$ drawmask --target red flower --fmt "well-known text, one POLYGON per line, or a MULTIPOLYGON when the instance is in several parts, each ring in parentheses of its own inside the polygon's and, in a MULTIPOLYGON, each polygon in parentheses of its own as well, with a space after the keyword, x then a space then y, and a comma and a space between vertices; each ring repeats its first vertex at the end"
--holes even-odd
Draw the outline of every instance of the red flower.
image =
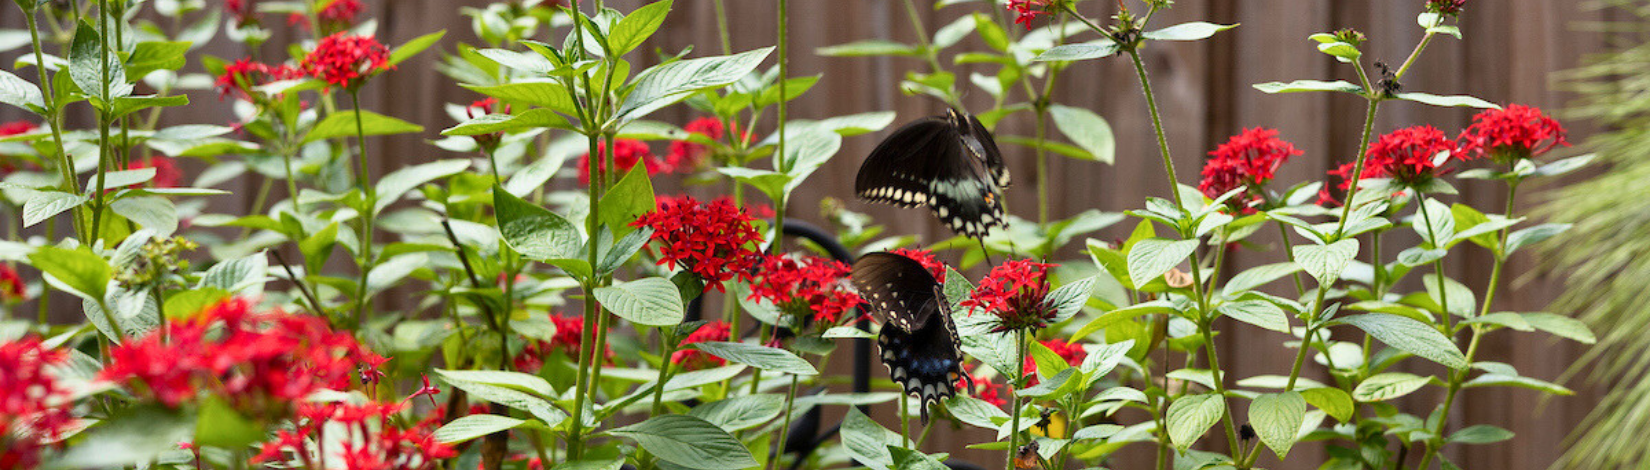
POLYGON ((678 198, 662 197, 658 199, 656 210, 639 218, 630 225, 634 227, 651 227, 654 231, 651 240, 658 243, 659 264, 675 269, 679 266, 695 274, 707 283, 707 287, 723 292, 722 282, 736 278, 747 281, 753 278, 751 271, 761 260, 761 255, 752 248, 762 240, 762 236, 752 224, 755 219, 727 198, 720 198, 708 203, 700 203, 687 195, 678 198))
POLYGON ((685 370, 696 370, 722 366, 726 364, 726 360, 695 349, 685 349, 686 345, 703 342, 728 341, 730 337, 730 325, 722 321, 713 321, 703 325, 680 343, 679 348, 684 348, 675 351, 671 357, 671 363, 681 366, 685 370))
POLYGON ((168 188, 179 187, 183 174, 177 167, 173 159, 165 156, 151 156, 148 162, 141 160, 133 160, 128 164, 127 169, 132 170, 147 168, 154 168, 156 173, 153 179, 148 182, 148 186, 158 188, 168 188))
POLYGON ((57 381, 50 368, 66 361, 68 357, 65 351, 47 348, 37 337, 26 337, 15 341, 0 343, 0 468, 35 468, 39 463, 39 453, 49 445, 61 445, 59 441, 63 433, 75 425, 75 418, 71 413, 72 403, 67 402, 68 392, 57 381))
POLYGON ((1007 400, 1002 395, 1006 386, 989 380, 984 380, 973 374, 977 366, 972 363, 963 363, 964 375, 968 376, 966 382, 962 376, 958 378, 955 387, 960 390, 965 390, 976 398, 996 406, 1001 407, 1007 404, 1007 400), (975 386, 971 391, 967 386, 971 383, 975 386))
POLYGON ((251 88, 270 83, 274 81, 295 78, 301 76, 300 72, 285 64, 274 67, 259 62, 255 62, 248 58, 242 58, 231 64, 226 65, 224 73, 216 78, 216 86, 220 93, 220 101, 226 97, 233 95, 237 98, 250 101, 254 99, 251 88))
POLYGON ((1453 16, 1458 15, 1464 7, 1466 0, 1427 0, 1426 10, 1430 12, 1453 16))
POLYGON ((238 409, 260 416, 285 416, 290 405, 321 389, 346 390, 359 365, 381 363, 378 356, 357 342, 349 332, 334 332, 322 318, 287 314, 282 312, 254 313, 248 300, 233 297, 206 309, 196 317, 169 322, 165 331, 156 331, 111 348, 109 365, 99 374, 101 379, 129 386, 141 382, 155 399, 172 408, 195 397, 202 389, 225 399, 238 409))
POLYGON ((1438 158, 1441 153, 1450 151, 1449 158, 1458 158, 1457 144, 1446 137, 1443 132, 1431 126, 1415 126, 1397 130, 1382 136, 1371 144, 1365 158, 1365 167, 1362 178, 1389 178, 1406 185, 1413 185, 1447 173, 1448 169, 1440 167, 1449 160, 1438 158))
MULTIPOLYGON (((496 98, 489 97, 482 100, 476 101, 465 108, 467 116, 472 119, 487 115, 493 114, 498 102, 496 98)), ((485 151, 491 152, 496 149, 504 136, 504 132, 497 132, 472 136, 477 145, 485 151)), ((502 111, 503 114, 510 114, 509 106, 505 106, 502 111)))
MULTIPOLYGON (((679 140, 671 143, 669 152, 664 163, 675 172, 690 172, 698 168, 702 162, 705 154, 709 149, 706 145, 688 140, 679 140)), ((711 140, 721 140, 725 133, 725 127, 722 121, 713 117, 701 117, 689 123, 683 130, 689 133, 702 135, 711 140)))
POLYGON ((340 32, 323 38, 317 45, 299 64, 305 74, 324 80, 331 86, 336 86, 351 90, 358 89, 368 77, 378 72, 395 69, 395 65, 389 64, 389 49, 371 36, 355 36, 340 32))
POLYGON ((1477 158, 1487 155, 1498 162, 1510 164, 1520 159, 1537 157, 1559 146, 1569 146, 1566 130, 1553 118, 1535 107, 1513 104, 1503 109, 1487 109, 1473 116, 1473 124, 1460 134, 1460 150, 1466 158, 1477 158))
MULTIPOLYGON (((555 328, 555 333, 550 341, 536 341, 527 345, 522 352, 514 360, 515 367, 518 371, 535 373, 542 368, 544 357, 550 355, 552 351, 559 349, 568 357, 576 360, 580 353, 579 348, 584 330, 584 325, 582 317, 570 315, 558 315, 550 312, 549 317, 555 328)), ((612 358, 613 352, 609 345, 605 352, 605 358, 612 358)))
POLYGON ((25 283, 12 265, 8 264, 0 264, 0 302, 11 304, 27 300, 26 296, 25 283))
POLYGON ((1022 24, 1029 32, 1033 27, 1032 23, 1038 16, 1049 14, 1047 10, 1051 4, 1051 0, 1008 0, 1005 6, 1007 10, 1013 12, 1017 15, 1015 21, 1016 24, 1022 24))
POLYGON ((404 429, 397 425, 396 415, 405 408, 404 404, 365 403, 361 404, 307 402, 299 405, 297 428, 280 430, 274 441, 266 442, 259 453, 250 460, 254 464, 275 461, 294 460, 301 463, 329 462, 326 468, 343 468, 353 470, 431 470, 440 468, 440 460, 458 456, 458 451, 435 440, 434 429, 440 425, 441 412, 404 429), (347 432, 347 437, 325 436, 328 446, 319 446, 325 432, 340 432, 347 432), (329 455, 316 455, 317 449, 337 452, 329 455))
MULTIPOLYGON (((0 124, 0 138, 30 133, 35 131, 40 128, 33 123, 26 121, 19 120, 3 124, 0 124)), ((22 168, 34 167, 33 163, 25 159, 15 159, 20 161, 14 161, 14 155, 0 155, 0 177, 6 176, 22 168)))
MULTIPOLYGON (((325 31, 345 29, 355 22, 355 18, 366 8, 359 0, 334 0, 323 9, 317 13, 317 21, 325 31)), ((295 12, 288 15, 288 25, 301 27, 307 30, 310 26, 304 14, 295 12)))
POLYGON ((253 0, 224 0, 224 11, 236 20, 237 25, 243 27, 250 24, 254 24, 258 23, 258 17, 253 0))
POLYGON ((860 296, 851 289, 847 278, 852 269, 845 264, 835 260, 809 255, 780 255, 766 257, 759 270, 760 280, 751 284, 751 293, 747 299, 765 299, 788 313, 803 314, 811 310, 815 322, 822 325, 831 326, 836 324, 842 314, 863 302, 860 296))
MULTIPOLYGON (((649 176, 670 171, 669 165, 652 153, 647 144, 639 140, 627 139, 616 139, 614 143, 613 160, 616 167, 622 172, 627 172, 639 162, 643 163, 649 176)), ((589 163, 591 156, 587 153, 580 157, 577 164, 577 172, 580 184, 589 185, 589 163)), ((599 160, 599 170, 607 171, 605 158, 606 148, 606 141, 598 142, 598 154, 604 155, 599 160)))
POLYGON ((1257 127, 1245 130, 1209 152, 1210 159, 1202 171, 1203 178, 1199 185, 1200 190, 1206 197, 1215 198, 1235 189, 1245 188, 1246 192, 1227 201, 1228 206, 1235 210, 1253 213, 1255 204, 1265 200, 1262 187, 1274 177, 1277 169, 1291 157, 1304 154, 1291 143, 1277 138, 1278 130, 1257 127))
POLYGON ((1044 301, 1051 288, 1047 279, 1048 269, 1058 265, 1039 263, 1029 260, 1011 260, 995 266, 966 299, 958 305, 970 308, 970 314, 977 309, 982 309, 997 316, 999 321, 993 332, 999 332, 1023 329, 1033 330, 1045 327, 1058 312, 1044 301))
POLYGON ((945 264, 937 260, 935 256, 930 250, 918 249, 897 248, 890 251, 891 253, 907 257, 919 263, 932 274, 937 281, 943 284, 946 279, 946 275, 948 270, 945 264))

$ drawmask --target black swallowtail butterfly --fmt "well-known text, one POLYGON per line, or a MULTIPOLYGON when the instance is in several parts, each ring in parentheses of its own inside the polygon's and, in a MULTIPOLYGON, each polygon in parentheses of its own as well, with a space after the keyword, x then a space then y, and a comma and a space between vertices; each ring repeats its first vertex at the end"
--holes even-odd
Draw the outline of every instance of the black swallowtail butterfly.
POLYGON ((959 378, 972 387, 972 379, 962 371, 962 354, 957 330, 951 318, 949 303, 944 296, 941 284, 919 262, 901 255, 885 252, 867 254, 855 263, 851 276, 854 285, 872 307, 885 321, 878 339, 884 365, 888 367, 891 380, 901 386, 906 394, 920 397, 922 418, 926 423, 928 405, 943 398, 954 396, 959 378))
POLYGON ((951 109, 946 114, 930 116, 903 126, 878 145, 862 165, 856 179, 856 194, 866 200, 906 207, 929 206, 932 212, 954 232, 975 238, 983 238, 991 227, 1003 224, 1002 190, 1010 185, 1010 175, 1004 166, 1001 154, 993 138, 978 119, 961 111, 951 109))

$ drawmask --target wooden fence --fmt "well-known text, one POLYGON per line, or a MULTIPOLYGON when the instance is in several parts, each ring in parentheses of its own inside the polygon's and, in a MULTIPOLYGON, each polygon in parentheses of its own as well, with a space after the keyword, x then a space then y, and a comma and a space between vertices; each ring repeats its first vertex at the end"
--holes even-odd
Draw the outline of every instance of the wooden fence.
MULTIPOLYGON (((1313 49, 1309 34, 1355 27, 1372 38, 1364 49, 1371 59, 1400 63, 1421 34, 1414 20, 1423 0, 1179 0, 1154 25, 1200 20, 1243 25, 1206 41, 1150 46, 1144 53, 1163 107, 1181 181, 1195 181, 1205 151, 1245 127, 1271 126, 1307 152, 1284 166, 1279 181, 1319 180, 1333 164, 1350 160, 1357 144, 1363 103, 1345 94, 1265 95, 1250 87, 1251 83, 1295 79, 1356 79, 1342 66, 1313 49)), ((1575 66, 1585 54, 1604 49, 1600 36, 1575 31, 1576 23, 1609 19, 1609 12, 1589 11, 1568 0, 1478 0, 1469 3, 1460 25, 1467 39, 1438 38, 1403 84, 1407 89, 1445 94, 1470 94, 1498 102, 1561 108, 1565 97, 1550 90, 1550 73, 1575 66)), ((897 78, 925 66, 917 59, 817 57, 817 47, 875 38, 912 41, 912 30, 901 0, 791 0, 792 75, 824 75, 818 85, 791 108, 792 117, 811 118, 893 109, 901 122, 938 111, 934 102, 898 93, 897 78)), ((1060 103, 1094 110, 1109 120, 1117 139, 1117 162, 1112 165, 1050 157, 1051 210, 1055 219, 1093 208, 1112 212, 1140 206, 1146 196, 1166 196, 1167 187, 1133 68, 1120 59, 1079 63, 1061 77, 1054 98, 1060 103)), ((1450 417, 1452 429, 1480 423, 1500 425, 1518 433, 1510 442, 1485 447, 1453 447, 1448 457, 1467 468, 1541 469, 1555 459, 1569 430, 1592 408, 1596 391, 1572 383, 1580 395, 1548 399, 1524 389, 1471 389, 1450 417)), ((452 123, 443 110, 444 102, 465 103, 477 98, 435 71, 436 54, 426 53, 365 89, 365 107, 427 126, 425 134, 375 140, 375 175, 403 166, 452 156, 424 142, 452 123)), ((459 7, 487 4, 482 0, 369 0, 383 39, 392 45, 441 28, 451 32, 438 49, 450 53, 456 40, 474 43, 468 18, 456 14, 459 7)), ((1479 358, 1510 363, 1526 375, 1554 380, 1577 358, 1578 346, 1532 334, 1496 334, 1481 347, 1479 358)), ((1287 373, 1294 352, 1281 347, 1283 334, 1227 324, 1218 344, 1223 363, 1235 377, 1287 373)), ((885 133, 846 139, 841 153, 798 191, 790 216, 817 221, 817 202, 826 196, 852 201, 851 183, 861 159, 885 133)), ((720 50, 712 0, 678 0, 663 30, 641 50, 676 50, 695 44, 697 56, 720 50)), ((746 50, 775 43, 775 0, 726 0, 732 23, 733 50, 746 50)), ((1467 124, 1470 111, 1392 102, 1382 107, 1376 132, 1427 122, 1452 133, 1467 124)), ((1515 283, 1496 298, 1496 311, 1542 311, 1560 283, 1540 274, 1509 276, 1515 283)), ((925 215, 850 201, 850 209, 867 211, 894 233, 915 233, 931 241, 950 235, 925 215)), ((1018 184, 1007 193, 1011 212, 1035 219, 1036 202, 1031 151, 1004 147, 1018 184)), ((990 436, 939 429, 929 443, 958 457, 997 469, 1001 453, 965 449, 963 443, 988 441, 990 436)), ((1472 248, 1450 259, 1449 274, 1476 288, 1485 284, 1491 259, 1482 249, 1472 248)), ((222 123, 230 119, 226 105, 212 105, 216 97, 200 93, 190 111, 169 113, 165 124, 222 123)), ((1260 464, 1270 468, 1310 469, 1323 455, 1322 446, 1302 444, 1284 465, 1267 456, 1260 464)), ((999 7, 977 2, 936 11, 923 7, 923 24, 932 29, 968 12, 999 7)), ((1461 199, 1483 208, 1501 207, 1500 195, 1486 184, 1463 186, 1461 199)), ((1402 402, 1409 411, 1425 417, 1443 390, 1430 388, 1402 402)), ((1225 272, 1276 260, 1276 254, 1238 251, 1225 272)), ((221 212, 245 212, 252 202, 246 190, 212 203, 221 212)), ((1110 468, 1140 468, 1151 464, 1147 452, 1132 450, 1110 468)), ((998 133, 1029 134, 1028 119, 1005 121, 998 133)), ((1523 253, 1508 268, 1520 275, 1534 269, 1530 253, 1523 253)), ((227 58, 244 53, 228 43, 210 45, 207 52, 227 58)), ((382 308, 410 307, 402 296, 381 296, 382 308)), ((22 26, 14 8, 0 13, 4 27, 22 26)), ((658 118, 683 122, 693 117, 681 110, 666 110, 658 118)), ((1090 1, 1091 16, 1102 17, 1110 1, 1090 1)), ((643 0, 609 0, 609 5, 629 11, 643 0)), ((1101 239, 1127 236, 1122 226, 1099 233, 1101 239)), ((985 47, 971 38, 949 52, 985 47)), ((1442 375, 1442 368, 1417 365, 1413 371, 1442 375)), ((1570 123, 1575 137, 1588 134, 1584 123, 1570 123)), ((891 423, 892 409, 878 409, 881 419, 891 423)), ((970 101, 981 106, 987 95, 976 92, 970 101)), ((72 319, 79 313, 64 310, 57 317, 72 319)), ((8 109, 0 117, 21 117, 8 109)))

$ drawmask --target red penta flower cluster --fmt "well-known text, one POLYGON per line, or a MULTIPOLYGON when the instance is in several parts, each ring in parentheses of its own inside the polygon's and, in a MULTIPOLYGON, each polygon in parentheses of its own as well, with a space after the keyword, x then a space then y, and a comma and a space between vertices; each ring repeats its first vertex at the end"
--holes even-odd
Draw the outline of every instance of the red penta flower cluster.
POLYGON ((28 337, 16 341, 0 343, 0 468, 35 468, 39 463, 39 453, 51 443, 58 442, 62 434, 74 426, 75 419, 70 412, 72 404, 67 401, 67 391, 57 381, 50 368, 64 362, 68 357, 64 351, 47 348, 38 338, 28 337))
POLYGON ((0 264, 0 303, 11 304, 27 300, 26 296, 25 283, 12 265, 8 264, 0 264))
POLYGON ((1553 118, 1535 107, 1514 104, 1501 109, 1491 109, 1480 112, 1473 117, 1473 123, 1460 134, 1460 152, 1474 158, 1488 156, 1497 162, 1510 165, 1520 159, 1537 157, 1559 146, 1569 146, 1566 130, 1553 118))
POLYGON ((759 280, 751 284, 751 293, 748 298, 752 300, 761 299, 769 301, 785 312, 797 315, 811 311, 814 323, 826 326, 835 325, 845 312, 862 303, 863 299, 849 286, 848 279, 851 268, 842 262, 813 255, 779 255, 765 257, 759 270, 759 280))
POLYGON ((1008 404, 1004 395, 1005 385, 981 378, 973 373, 978 366, 973 363, 963 363, 963 374, 967 376, 967 382, 960 376, 954 386, 959 390, 965 390, 975 398, 999 407, 1008 404), (973 383, 973 389, 968 389, 969 383, 973 383))
MULTIPOLYGON (((643 164, 649 176, 672 171, 665 161, 653 154, 647 144, 641 141, 632 139, 615 139, 613 150, 613 161, 619 172, 627 172, 639 163, 643 164)), ((580 184, 585 185, 590 184, 590 163, 591 155, 587 153, 580 157, 577 163, 577 172, 580 184)), ((605 155, 607 151, 607 142, 598 142, 598 168, 602 171, 608 171, 605 155)))
POLYGON ((1232 209, 1244 212, 1253 212, 1256 204, 1264 202, 1265 198, 1262 187, 1274 177, 1277 169, 1291 157, 1304 154, 1291 143, 1278 138, 1278 130, 1257 127, 1245 130, 1209 152, 1210 158, 1202 171, 1203 178, 1199 185, 1200 191, 1208 197, 1215 198, 1237 189, 1245 189, 1245 193, 1228 200, 1227 205, 1232 209))
POLYGON ((1049 14, 1048 9, 1052 4, 1052 0, 1008 0, 1005 5, 1006 10, 1016 13, 1015 23, 1023 25, 1029 32, 1033 27, 1033 22, 1039 16, 1049 14))
POLYGON ((730 337, 731 329, 728 323, 721 321, 713 321, 703 325, 681 342, 678 350, 671 355, 671 363, 680 366, 684 370, 696 370, 722 366, 726 364, 726 360, 695 349, 685 349, 690 344, 705 342, 728 341, 730 337))
POLYGON ((380 364, 385 360, 364 347, 348 332, 334 332, 322 318, 276 312, 254 313, 247 299, 231 298, 206 309, 198 316, 168 323, 164 331, 158 330, 111 348, 109 365, 99 374, 101 379, 128 386, 143 384, 149 396, 172 408, 196 397, 204 390, 255 416, 287 416, 289 405, 321 389, 345 390, 362 364, 380 364))
MULTIPOLYGON (((665 160, 665 164, 674 171, 687 173, 693 171, 699 167, 709 149, 708 145, 684 139, 672 142, 665 160)), ((713 117, 701 117, 691 122, 682 129, 688 133, 697 134, 714 141, 722 139, 725 134, 725 124, 720 120, 713 117)))
MULTIPOLYGON (((556 329, 551 341, 536 341, 527 345, 524 349, 514 360, 515 367, 518 371, 536 373, 543 365, 545 357, 550 355, 553 351, 560 350, 569 358, 576 360, 580 353, 579 346, 582 342, 582 336, 585 329, 582 317, 571 315, 560 315, 552 313, 547 315, 556 329)), ((610 358, 614 355, 609 345, 606 349, 604 357, 610 358)))
POLYGON ((1457 151, 1457 144, 1431 125, 1403 128, 1384 135, 1370 145, 1365 161, 1364 178, 1389 178, 1406 185, 1412 185, 1448 173, 1449 169, 1441 166, 1450 159, 1466 159, 1457 151), (1448 159, 1440 158, 1442 152, 1450 152, 1448 159))
POLYGON ((392 70, 396 67, 389 63, 389 49, 371 36, 356 36, 341 32, 322 38, 313 51, 301 60, 299 68, 307 75, 326 81, 331 86, 336 86, 352 91, 358 89, 368 77, 381 71, 392 70))
POLYGON ((132 170, 147 168, 154 168, 156 172, 154 178, 147 183, 150 187, 163 188, 179 187, 183 175, 181 170, 176 165, 173 159, 165 156, 152 156, 146 161, 141 159, 131 161, 126 168, 132 170))
POLYGON ((253 0, 224 0, 223 6, 223 10, 236 20, 237 25, 244 27, 249 24, 254 24, 258 22, 255 5, 253 4, 253 0))
POLYGON ((300 468, 344 468, 354 470, 427 470, 440 468, 439 460, 457 456, 457 451, 435 439, 433 430, 440 425, 441 413, 432 413, 431 417, 406 428, 397 425, 396 415, 407 406, 403 404, 372 403, 358 404, 336 403, 302 403, 298 409, 298 424, 295 429, 282 429, 274 440, 264 444, 260 453, 251 459, 254 464, 277 461, 291 463, 300 468), (345 432, 347 437, 323 436, 323 432, 338 433, 345 432), (324 437, 329 445, 324 447, 319 443, 324 437), (316 452, 337 452, 323 455, 316 452))
POLYGON ((761 260, 761 255, 753 249, 763 238, 752 224, 754 218, 727 198, 720 198, 708 203, 701 203, 686 195, 678 198, 664 197, 658 198, 656 210, 639 218, 631 224, 635 227, 648 227, 654 230, 651 240, 658 243, 659 264, 675 269, 679 266, 695 274, 707 283, 707 287, 723 291, 723 282, 735 278, 747 281, 753 277, 751 271, 761 260))
MULTIPOLYGON (((355 22, 356 17, 366 9, 360 0, 333 0, 329 3, 323 0, 321 4, 326 6, 317 12, 316 20, 321 26, 323 30, 330 31, 345 29, 355 22)), ((310 27, 306 17, 301 13, 291 13, 288 17, 288 26, 299 26, 306 29, 310 27)))
POLYGON ((218 76, 215 83, 220 95, 220 101, 226 97, 233 96, 238 99, 254 101, 256 95, 252 93, 252 88, 276 81, 302 77, 303 73, 289 65, 283 64, 275 66, 253 61, 249 58, 243 58, 225 66, 224 73, 218 76))
POLYGON ((984 310, 997 316, 998 323, 992 332, 1019 330, 1034 330, 1046 327, 1058 312, 1045 301, 1050 289, 1047 270, 1058 265, 1035 262, 1027 259, 1007 261, 994 267, 966 299, 958 304, 970 308, 970 315, 976 310, 984 310))
MULTIPOLYGON (((471 119, 493 114, 498 103, 496 98, 489 97, 472 103, 465 108, 466 115, 471 119)), ((481 149, 488 152, 495 150, 504 136, 504 131, 472 136, 472 138, 481 149)), ((509 106, 505 106, 502 110, 502 114, 510 114, 509 106)))
POLYGON ((942 262, 938 261, 933 253, 929 250, 917 249, 897 248, 890 251, 891 253, 907 257, 917 262, 930 272, 938 282, 944 283, 946 279, 947 268, 942 262))

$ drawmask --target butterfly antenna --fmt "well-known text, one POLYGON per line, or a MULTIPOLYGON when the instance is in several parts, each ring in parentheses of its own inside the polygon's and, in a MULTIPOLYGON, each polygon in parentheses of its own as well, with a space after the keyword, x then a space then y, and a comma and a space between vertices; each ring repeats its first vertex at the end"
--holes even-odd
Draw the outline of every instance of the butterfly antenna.
POLYGON ((996 263, 992 259, 989 251, 983 237, 977 238, 976 239, 982 251, 982 254, 986 261, 989 266, 995 267, 996 263))

